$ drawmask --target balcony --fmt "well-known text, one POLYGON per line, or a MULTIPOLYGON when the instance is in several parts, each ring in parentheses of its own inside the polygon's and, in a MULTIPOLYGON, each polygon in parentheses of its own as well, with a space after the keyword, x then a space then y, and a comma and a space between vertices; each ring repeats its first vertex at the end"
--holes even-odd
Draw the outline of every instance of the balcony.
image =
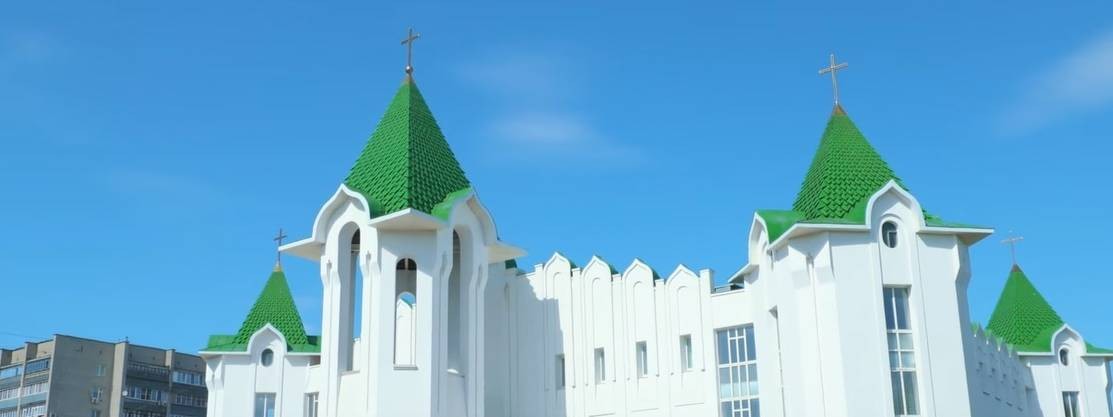
POLYGON ((170 372, 168 367, 136 362, 129 362, 127 366, 127 372, 128 376, 162 382, 169 382, 169 378, 170 372))

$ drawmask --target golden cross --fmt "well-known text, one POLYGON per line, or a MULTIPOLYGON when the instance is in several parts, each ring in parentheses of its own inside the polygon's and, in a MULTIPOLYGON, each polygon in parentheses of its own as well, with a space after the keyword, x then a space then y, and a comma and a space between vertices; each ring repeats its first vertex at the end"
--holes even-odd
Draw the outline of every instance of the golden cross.
POLYGON ((1002 240, 1002 243, 1010 246, 1010 251, 1012 259, 1013 264, 1017 265, 1015 248, 1017 243, 1025 239, 1021 236, 1013 236, 1010 230, 1010 237, 1006 239, 1002 240))
POLYGON ((407 46, 407 64, 404 71, 408 74, 412 74, 413 70, 412 61, 412 47, 414 42, 421 37, 421 33, 415 33, 411 26, 408 31, 407 37, 401 41, 401 45, 407 46))
POLYGON ((830 73, 832 81, 834 93, 834 101, 835 105, 839 105, 839 91, 837 81, 837 71, 844 69, 848 67, 847 62, 836 64, 836 59, 833 53, 830 56, 829 66, 826 67, 819 70, 819 75, 830 73))

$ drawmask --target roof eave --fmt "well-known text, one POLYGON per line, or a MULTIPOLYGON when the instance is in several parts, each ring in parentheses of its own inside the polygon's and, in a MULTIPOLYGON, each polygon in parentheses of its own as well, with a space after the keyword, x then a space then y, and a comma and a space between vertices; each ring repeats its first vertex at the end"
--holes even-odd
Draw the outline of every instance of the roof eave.
POLYGON ((447 225, 447 223, 441 219, 413 208, 407 208, 396 212, 374 218, 370 221, 369 225, 380 230, 392 231, 413 230, 435 231, 447 225))

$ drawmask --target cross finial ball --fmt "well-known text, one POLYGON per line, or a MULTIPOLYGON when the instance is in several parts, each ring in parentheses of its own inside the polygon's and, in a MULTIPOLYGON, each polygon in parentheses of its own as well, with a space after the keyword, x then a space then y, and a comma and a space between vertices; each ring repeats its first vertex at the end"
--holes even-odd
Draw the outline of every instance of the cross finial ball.
POLYGON ((415 33, 413 28, 411 26, 408 30, 408 34, 406 38, 401 41, 401 45, 407 46, 407 64, 405 68, 405 72, 409 75, 413 73, 412 58, 412 47, 414 42, 421 37, 421 33, 415 33))

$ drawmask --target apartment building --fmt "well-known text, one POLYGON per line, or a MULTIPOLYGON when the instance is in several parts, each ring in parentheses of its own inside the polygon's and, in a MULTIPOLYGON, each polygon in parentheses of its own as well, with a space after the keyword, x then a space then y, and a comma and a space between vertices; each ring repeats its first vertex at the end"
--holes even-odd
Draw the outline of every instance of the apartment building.
POLYGON ((204 381, 204 362, 200 357, 165 349, 138 345, 127 342, 107 342, 65 335, 56 335, 50 339, 37 342, 28 342, 18 349, 0 349, 0 417, 204 417, 206 413, 207 392, 204 381))

